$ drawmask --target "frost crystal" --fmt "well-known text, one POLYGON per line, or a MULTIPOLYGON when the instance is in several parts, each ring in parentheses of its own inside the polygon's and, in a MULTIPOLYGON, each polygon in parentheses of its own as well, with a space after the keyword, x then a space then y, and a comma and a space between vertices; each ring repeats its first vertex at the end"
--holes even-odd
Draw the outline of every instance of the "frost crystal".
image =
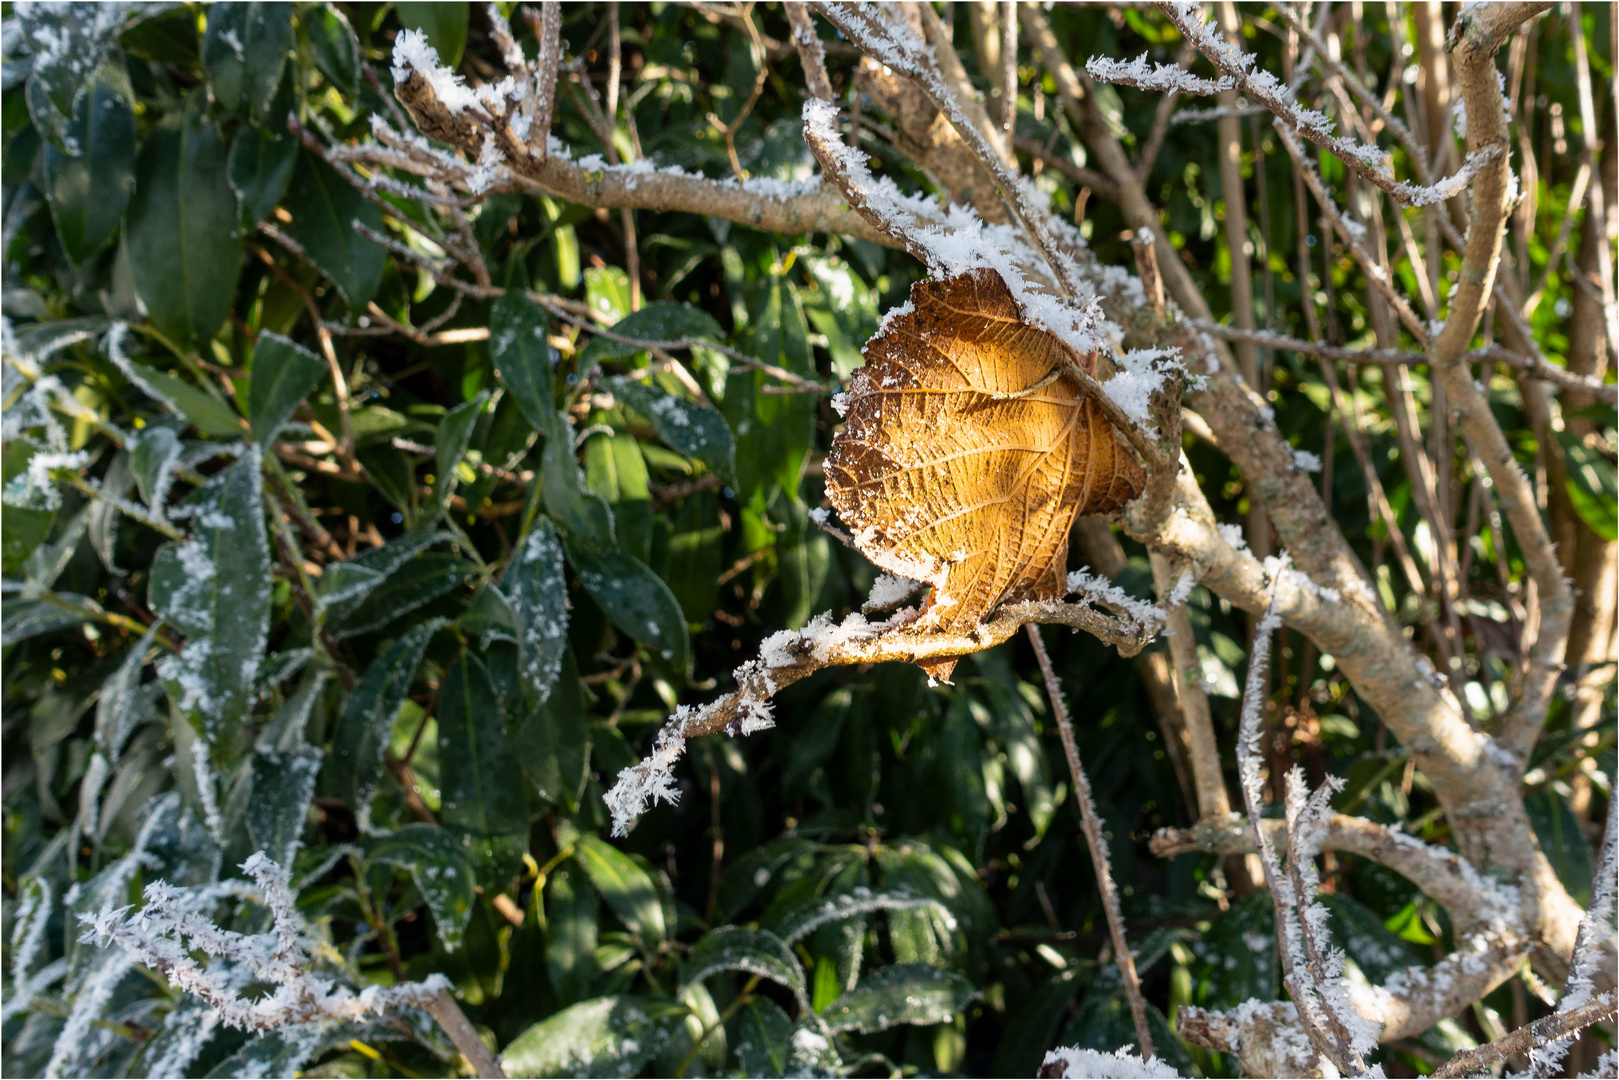
POLYGON ((1158 1057, 1145 1061, 1127 1047, 1108 1053, 1080 1047, 1060 1047, 1046 1054, 1043 1065, 1047 1067, 1061 1065, 1060 1077, 1068 1078, 1177 1078, 1180 1074, 1170 1065, 1158 1057))

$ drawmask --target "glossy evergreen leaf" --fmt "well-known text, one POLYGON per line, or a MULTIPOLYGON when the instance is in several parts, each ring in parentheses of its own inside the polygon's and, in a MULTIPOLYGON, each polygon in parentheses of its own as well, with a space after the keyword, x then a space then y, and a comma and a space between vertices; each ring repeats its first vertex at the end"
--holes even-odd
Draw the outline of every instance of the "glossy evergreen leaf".
POLYGON ((342 639, 379 629, 463 585, 469 580, 475 568, 469 561, 447 553, 428 552, 406 561, 387 576, 386 580, 371 587, 363 600, 341 618, 328 617, 327 624, 335 638, 342 639))
POLYGON ((405 534, 378 548, 373 548, 345 562, 329 566, 316 586, 329 625, 340 624, 359 607, 370 593, 430 546, 451 539, 450 534, 442 532, 419 531, 405 534))
POLYGON ((442 807, 439 819, 445 828, 461 838, 478 866, 492 869, 491 881, 506 881, 520 866, 529 831, 529 815, 519 765, 505 731, 498 702, 483 663, 464 650, 446 672, 438 701, 438 743, 442 807))
POLYGON ((490 359, 502 382, 534 429, 550 436, 558 425, 555 408, 551 348, 546 338, 547 314, 523 290, 510 290, 493 303, 490 318, 490 359))
POLYGON ((467 450, 475 425, 487 402, 487 393, 480 393, 474 398, 450 410, 439 423, 435 436, 435 464, 434 499, 441 511, 447 509, 450 499, 459 483, 458 467, 467 450))
POLYGON ((331 166, 305 150, 300 150, 283 203, 293 218, 284 229, 298 243, 312 262, 337 286, 352 312, 361 312, 376 293, 382 274, 387 249, 357 233, 355 221, 381 234, 383 227, 380 209, 364 198, 331 166))
POLYGON ((189 639, 180 654, 163 658, 158 668, 179 708, 197 717, 202 731, 211 743, 233 735, 253 705, 256 673, 264 652, 269 624, 271 591, 269 550, 263 514, 262 458, 257 447, 249 447, 239 460, 195 492, 170 514, 191 519, 193 530, 188 540, 163 545, 153 561, 148 596, 150 607, 189 639))
POLYGON ((298 143, 290 134, 280 134, 243 124, 232 139, 227 161, 228 179, 239 200, 241 225, 250 231, 269 217, 282 200, 289 186, 298 154, 298 143))
POLYGON ((525 1030, 503 1052, 499 1062, 510 1077, 615 1077, 636 1075, 682 1024, 689 1012, 686 1006, 665 1000, 624 994, 580 1002, 525 1030))
POLYGON ((792 1075, 794 1024, 784 1011, 766 996, 752 996, 738 1008, 726 1025, 726 1035, 735 1055, 736 1075, 743 1077, 775 1078, 792 1075))
POLYGON ((452 69, 458 67, 467 38, 469 6, 464 0, 449 0, 445 2, 432 2, 428 0, 405 0, 395 5, 401 23, 407 28, 419 30, 425 34, 429 43, 437 52, 441 62, 452 69))
POLYGON ((798 959, 787 945, 769 931, 735 926, 721 926, 704 935, 692 949, 681 968, 681 986, 690 986, 720 971, 738 971, 771 979, 791 991, 803 1006, 808 1007, 808 997, 803 971, 798 959))
MULTIPOLYGON (((120 5, 83 2, 24 5, 16 11, 18 36, 28 44, 32 59, 27 69, 26 104, 35 128, 55 147, 70 154, 80 154, 84 148, 76 140, 72 121, 81 98, 91 85, 92 77, 115 45, 115 34, 128 12, 120 5)), ((15 64, 8 47, 7 66, 15 64)))
POLYGON ((655 947, 667 934, 663 908, 651 876, 624 853, 593 834, 585 834, 575 844, 575 861, 586 873, 595 889, 632 932, 638 935, 647 947, 655 947))
POLYGON ((305 11, 304 24, 317 67, 328 82, 346 96, 353 98, 358 92, 360 80, 360 52, 358 40, 345 15, 334 6, 324 5, 305 11))
POLYGON ((300 402, 314 390, 327 370, 325 362, 308 350, 281 335, 267 332, 261 334, 255 347, 249 393, 249 407, 254 441, 262 448, 267 448, 290 418, 300 402))
POLYGON ((546 959, 552 985, 562 1006, 567 1006, 588 996, 597 971, 595 958, 598 940, 599 905, 597 896, 584 872, 563 867, 552 874, 547 885, 546 959))
POLYGON ((202 60, 214 98, 231 113, 269 127, 277 118, 269 115, 293 41, 292 3, 250 1, 212 6, 206 11, 207 23, 202 42, 202 60))
POLYGON ((1525 805, 1542 851, 1565 887, 1578 903, 1584 904, 1588 899, 1596 867, 1595 856, 1590 842, 1564 796, 1548 787, 1525 796, 1525 805))
POLYGON ((568 548, 569 560, 587 591, 620 630, 645 646, 678 672, 684 673, 688 663, 689 648, 684 614, 669 587, 642 562, 618 548, 599 551, 577 546, 570 537, 568 548))
POLYGON ((572 653, 563 654, 559 675, 550 694, 538 706, 526 706, 515 732, 517 750, 526 775, 541 796, 570 812, 576 809, 589 774, 591 739, 587 704, 572 653))
POLYGON ((125 223, 125 241, 136 288, 155 326, 183 348, 210 339, 223 321, 230 306, 241 267, 242 244, 237 235, 238 201, 227 180, 226 149, 217 129, 204 118, 204 98, 195 91, 184 108, 168 116, 148 134, 137 161, 136 188, 125 223))
POLYGON ((102 249, 115 234, 135 187, 136 124, 128 84, 121 62, 104 64, 78 99, 77 111, 69 127, 68 141, 79 149, 72 155, 47 142, 43 154, 45 192, 61 246, 73 262, 78 263, 102 249))
POLYGON ((324 757, 319 749, 305 746, 287 751, 262 750, 254 754, 252 769, 252 794, 247 813, 247 825, 254 848, 264 852, 281 866, 290 866, 301 842, 309 806, 324 757))
MULTIPOLYGON (((593 337, 581 352, 579 359, 580 371, 597 366, 604 360, 628 358, 646 350, 646 346, 634 342, 660 343, 676 349, 693 340, 724 341, 724 332, 712 315, 689 304, 667 301, 658 301, 644 305, 640 310, 624 315, 611 327, 614 337, 630 339, 623 341, 600 335, 593 337)), ((614 301, 606 300, 611 308, 614 301)))
POLYGON ((659 438, 672 449, 700 461, 727 483, 735 483, 735 450, 731 432, 722 414, 711 406, 672 395, 650 384, 627 378, 614 378, 603 381, 603 387, 650 422, 659 438))
POLYGON ((515 643, 518 649, 518 666, 529 708, 537 707, 547 700, 562 668, 563 655, 567 647, 568 605, 562 546, 548 521, 540 518, 534 525, 502 575, 500 590, 507 601, 514 620, 515 643))
POLYGON ((404 702, 428 642, 442 623, 431 619, 412 628, 377 658, 346 700, 335 727, 331 747, 331 769, 337 791, 355 813, 361 833, 371 832, 371 804, 382 775, 384 755, 396 715, 404 702))
POLYGON ((477 898, 475 872, 461 837, 440 826, 418 822, 406 825, 369 845, 367 858, 369 863, 393 865, 407 870, 431 912, 437 933, 446 950, 454 952, 461 944, 477 898))
POLYGON ((618 545, 627 553, 644 562, 649 559, 653 527, 651 504, 650 477, 641 447, 631 435, 598 430, 586 436, 583 445, 583 471, 587 486, 610 506, 618 545))
POLYGON ((925 1025, 948 1022, 979 994, 963 975, 922 964, 894 964, 865 977, 859 985, 838 997, 822 1014, 831 1030, 839 1033, 853 1031, 868 1034, 902 1024, 925 1025))
POLYGON ((245 434, 242 418, 223 401, 208 390, 201 389, 181 378, 172 374, 132 362, 129 367, 142 381, 144 389, 155 391, 195 428, 202 435, 219 438, 237 438, 245 434))
POLYGON ((173 477, 173 470, 184 450, 184 446, 174 431, 167 427, 151 426, 133 436, 126 444, 129 452, 131 471, 142 499, 155 511, 165 506, 173 477))

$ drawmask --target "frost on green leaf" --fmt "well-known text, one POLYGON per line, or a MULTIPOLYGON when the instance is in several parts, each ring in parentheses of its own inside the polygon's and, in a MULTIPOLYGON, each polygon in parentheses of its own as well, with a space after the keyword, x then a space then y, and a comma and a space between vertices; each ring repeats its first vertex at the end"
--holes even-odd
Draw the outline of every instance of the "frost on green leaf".
POLYGON ((282 335, 266 332, 260 336, 253 355, 253 367, 249 393, 249 402, 253 439, 262 448, 267 448, 304 398, 313 391, 326 371, 326 364, 311 352, 282 335))
POLYGON ((152 609, 187 638, 181 653, 161 660, 158 669, 179 709, 193 717, 210 744, 234 733, 252 709, 256 677, 266 644, 271 586, 269 553, 264 524, 260 450, 250 446, 238 461, 193 493, 170 516, 192 522, 191 538, 165 545, 154 559, 148 595, 152 609))
POLYGON ((431 912, 438 936, 447 950, 454 952, 460 945, 476 899, 476 877, 461 838, 438 826, 414 822, 397 830, 390 835, 374 842, 369 850, 368 862, 396 866, 407 870, 431 912))
POLYGON ((633 1076, 639 1072, 683 1023, 689 1011, 684 1005, 654 998, 622 995, 594 999, 578 1003, 525 1030, 505 1049, 500 1061, 507 1074, 513 1078, 562 1076, 593 1077, 633 1076))
POLYGON ((923 964, 895 964, 865 977, 858 986, 843 993, 822 1012, 831 1031, 871 1033, 902 1024, 925 1025, 948 1022, 979 994, 963 975, 923 964))
POLYGON ((354 810, 361 833, 372 832, 371 803, 382 775, 384 755, 396 715, 405 699, 428 642, 442 622, 430 620, 412 628, 376 659, 347 699, 337 721, 331 748, 331 769, 339 792, 354 810))
POLYGON ((438 744, 443 826, 461 840, 476 865, 490 869, 495 880, 505 881, 519 869, 529 832, 529 812, 520 766, 506 734, 500 707, 484 664, 464 650, 445 675, 438 701, 438 744))
POLYGON ((688 661, 689 647, 684 613, 667 584, 638 559, 617 547, 603 550, 576 545, 570 537, 568 549, 569 560, 587 591, 618 628, 630 637, 646 646, 656 656, 679 672, 684 672, 688 661))
POLYGON ((545 703, 561 671, 563 654, 567 646, 568 610, 562 546, 548 522, 541 518, 515 553, 502 578, 501 589, 513 616, 518 652, 518 666, 528 704, 532 708, 545 703))
POLYGON ((721 971, 739 971, 771 979, 790 990, 803 1006, 809 1005, 803 970, 797 957, 781 939, 768 931, 734 926, 722 926, 706 934, 695 946, 682 967, 681 986, 689 986, 721 971))
POLYGON ((603 386, 637 413, 645 417, 664 443, 678 452, 698 460, 728 483, 735 483, 735 450, 731 432, 722 414, 711 406, 672 395, 654 386, 628 378, 604 379, 603 386))

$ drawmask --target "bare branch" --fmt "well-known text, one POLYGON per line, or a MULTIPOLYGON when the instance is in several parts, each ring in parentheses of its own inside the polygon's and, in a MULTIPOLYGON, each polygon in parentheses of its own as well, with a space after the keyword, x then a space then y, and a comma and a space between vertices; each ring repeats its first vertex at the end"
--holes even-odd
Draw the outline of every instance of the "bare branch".
POLYGON ((1453 1078, 1488 1072, 1491 1066, 1511 1056, 1518 1055, 1549 1042, 1566 1038, 1593 1024, 1612 1019, 1619 1010, 1615 992, 1611 991, 1567 1012, 1557 1012, 1522 1027, 1481 1047, 1462 1051, 1438 1067, 1429 1075, 1436 1078, 1453 1078))

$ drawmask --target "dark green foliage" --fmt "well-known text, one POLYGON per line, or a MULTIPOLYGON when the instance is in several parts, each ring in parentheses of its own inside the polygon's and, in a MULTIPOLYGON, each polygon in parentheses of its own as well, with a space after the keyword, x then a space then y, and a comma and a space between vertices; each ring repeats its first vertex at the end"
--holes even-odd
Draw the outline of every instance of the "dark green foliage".
MULTIPOLYGON (((1057 1042, 1112 1050, 1135 1039, 1043 683, 1023 638, 966 659, 943 688, 909 665, 826 670, 778 694, 773 732, 693 740, 675 773, 679 795, 613 840, 602 796, 676 708, 713 701, 773 632, 861 610, 877 569, 817 527, 822 459, 841 420, 817 388, 847 382, 865 341, 924 271, 904 253, 835 236, 781 236, 681 212, 637 211, 641 304, 633 309, 621 217, 511 189, 466 202, 464 230, 407 188, 415 173, 378 169, 391 188, 320 157, 287 128, 289 115, 333 145, 370 138, 374 118, 395 124, 388 63, 393 35, 410 27, 480 81, 500 62, 482 4, 250 4, 132 10, 87 4, 33 4, 9 17, 62 43, 34 63, 8 55, 4 90, 6 286, 3 574, 5 1074, 42 1075, 74 1010, 95 1020, 69 1063, 75 1075, 237 1075, 445 1075, 461 1067, 425 1014, 295 1036, 214 1029, 205 1006, 79 938, 78 914, 141 903, 145 886, 214 887, 261 849, 293 872, 301 915, 323 940, 319 974, 354 988, 443 973, 511 1075, 1031 1074, 1057 1042), (440 281, 439 258, 454 249, 481 262, 488 284, 440 281), (599 315, 585 331, 557 312, 599 315)), ((1190 823, 1197 807, 1133 665, 1088 636, 1048 633, 1111 848, 1159 1054, 1187 1074, 1232 1066, 1176 1039, 1177 1010, 1281 995, 1269 896, 1231 894, 1215 856, 1152 857, 1151 830, 1190 823)), ((748 35, 680 5, 622 5, 624 151, 719 178, 733 175, 722 137, 756 77, 748 35)), ((1296 634, 1284 633, 1273 682, 1278 744, 1312 774, 1348 777, 1338 808, 1448 842, 1433 793, 1342 675, 1296 634)), ((1336 456, 1329 507, 1399 618, 1420 636, 1424 599, 1397 573, 1315 360, 1276 353, 1267 371, 1278 424, 1294 445, 1336 456)), ((1370 980, 1429 959, 1453 934, 1439 909, 1393 871, 1344 855, 1330 877, 1333 938, 1370 980)), ((1169 235, 1223 318, 1228 301, 1215 142, 1207 125, 1174 124, 1148 178, 1169 235)), ((1593 747, 1557 707, 1526 804, 1549 862, 1575 896, 1591 888, 1593 850, 1564 787, 1586 757, 1616 774, 1611 723, 1593 747)), ((806 179, 797 57, 771 54, 769 77, 735 144, 751 177, 806 179)), ((1187 605, 1222 747, 1229 759, 1249 633, 1245 616, 1198 587, 1187 605)), ((1269 208, 1253 211, 1281 331, 1299 332, 1291 176, 1260 132, 1269 208)), ((1051 22, 1071 56, 1174 53, 1161 18, 1130 7, 1057 9, 1051 22)), ((1594 439, 1563 434, 1568 499, 1597 535, 1615 535, 1611 411, 1594 439)), ((1401 523, 1417 525, 1381 369, 1366 367, 1356 384, 1372 465, 1401 523)), ((1215 448, 1187 439, 1187 460, 1221 522, 1250 511, 1243 476, 1215 448)), ((1340 339, 1370 334, 1359 271, 1341 250, 1323 262, 1340 339)), ((1093 198, 1084 229, 1104 264, 1133 266, 1118 208, 1093 198)), ((1018 131, 1069 156, 1072 143, 1049 87, 1037 121, 1026 68, 1018 131)), ((1136 153, 1158 98, 1101 86, 1098 97, 1136 153)), ((603 149, 580 97, 559 90, 554 135, 581 155, 603 149)), ((1481 584, 1522 559, 1512 536, 1480 529, 1470 571, 1481 584)), ((1577 114, 1564 36, 1542 47, 1541 92, 1577 114)), ((1556 232, 1576 166, 1571 157, 1537 177, 1537 214, 1556 232)), ((1465 613, 1471 633, 1512 637, 1520 598, 1503 591, 1465 613)), ((600 4, 564 6, 569 49, 606 49, 600 4)), ((1556 363, 1568 346, 1550 314, 1573 288, 1554 267, 1535 326, 1556 363)), ((1519 462, 1533 472, 1538 445, 1514 397, 1497 395, 1519 462)), ((228 930, 265 933, 264 908, 235 902, 207 909, 228 930)), ((915 165, 881 150, 881 169, 909 191, 931 183, 915 165)), ((1145 550, 1127 540, 1126 590, 1151 593, 1145 550)), ((1071 218, 1079 188, 1050 168, 1037 181, 1071 218)), ((774 5, 752 13, 777 42, 791 33, 774 5)), ((1398 71, 1403 58, 1373 41, 1368 68, 1398 71)), ((968 49, 967 5, 954 5, 956 43, 968 49)), ((1433 407, 1425 371, 1410 371, 1417 402, 1433 407)), ((1279 72, 1275 42, 1248 42, 1279 72)))

